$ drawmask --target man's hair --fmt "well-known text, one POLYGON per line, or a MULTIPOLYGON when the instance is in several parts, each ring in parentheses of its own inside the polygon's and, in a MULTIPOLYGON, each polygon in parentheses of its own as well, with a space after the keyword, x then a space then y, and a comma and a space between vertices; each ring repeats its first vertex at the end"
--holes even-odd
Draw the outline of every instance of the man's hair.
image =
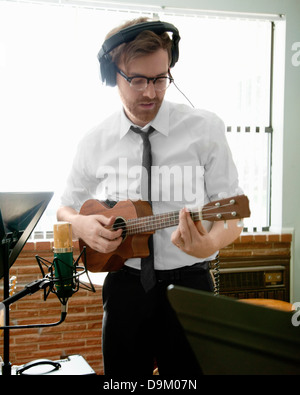
MULTIPOLYGON (((127 43, 120 44, 119 46, 112 50, 110 54, 114 63, 119 66, 122 61, 126 65, 131 61, 141 56, 147 55, 155 52, 160 49, 164 49, 168 52, 169 62, 170 65, 172 56, 171 51, 172 45, 172 41, 168 33, 165 32, 159 35, 151 31, 143 30, 134 40, 127 43)), ((138 18, 127 22, 115 28, 108 33, 105 39, 109 38, 123 29, 140 23, 149 22, 151 19, 144 17, 138 18)))

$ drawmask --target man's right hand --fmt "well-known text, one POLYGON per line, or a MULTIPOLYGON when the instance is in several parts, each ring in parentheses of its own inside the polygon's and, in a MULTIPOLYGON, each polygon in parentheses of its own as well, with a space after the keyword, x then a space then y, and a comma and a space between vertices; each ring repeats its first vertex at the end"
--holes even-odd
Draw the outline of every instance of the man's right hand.
POLYGON ((122 242, 122 229, 117 230, 113 230, 112 227, 115 221, 115 217, 108 217, 101 215, 82 215, 70 207, 61 207, 56 214, 59 221, 66 221, 72 224, 73 237, 81 239, 90 247, 94 250, 103 253, 107 253, 115 251, 122 242))
POLYGON ((102 215, 89 215, 87 216, 79 214, 73 221, 73 225, 75 233, 78 237, 85 241, 85 243, 94 250, 103 253, 108 253, 116 250, 123 240, 121 236, 122 234, 122 229, 117 230, 112 230, 112 226, 115 221, 115 217, 111 217, 109 218, 102 215))

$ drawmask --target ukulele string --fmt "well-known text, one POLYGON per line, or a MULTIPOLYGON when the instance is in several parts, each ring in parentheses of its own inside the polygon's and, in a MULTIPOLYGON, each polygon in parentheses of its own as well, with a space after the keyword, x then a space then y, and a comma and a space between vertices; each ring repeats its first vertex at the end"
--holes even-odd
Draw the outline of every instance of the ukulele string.
MULTIPOLYGON (((179 221, 179 211, 174 211, 172 212, 150 216, 129 219, 120 223, 114 225, 108 230, 117 230, 121 229, 125 231, 126 230, 130 234, 142 233, 151 230, 173 226, 177 225, 179 221)), ((192 215, 194 221, 202 220, 208 220, 212 218, 218 219, 215 213, 209 213, 214 210, 228 207, 233 205, 232 203, 228 203, 219 206, 215 206, 203 207, 202 210, 198 210, 196 211, 190 210, 190 214, 192 215)), ((221 215, 229 215, 233 213, 230 211, 226 212, 222 211, 221 215)))

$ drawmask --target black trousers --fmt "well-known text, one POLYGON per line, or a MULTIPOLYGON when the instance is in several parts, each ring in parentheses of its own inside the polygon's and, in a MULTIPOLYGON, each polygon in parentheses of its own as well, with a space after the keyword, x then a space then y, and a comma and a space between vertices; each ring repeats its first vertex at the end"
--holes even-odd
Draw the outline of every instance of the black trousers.
POLYGON ((201 375, 201 370, 185 336, 184 332, 168 300, 166 290, 169 285, 173 284, 205 291, 213 291, 213 283, 207 262, 206 264, 197 264, 191 267, 167 271, 157 271, 158 282, 152 290, 146 294, 141 284, 138 270, 125 267, 117 272, 112 272, 107 275, 103 287, 103 303, 104 309, 102 339, 102 344, 104 363, 104 374, 111 376, 136 376, 140 377, 151 376, 153 372, 154 361, 156 361, 160 375, 179 377, 196 377, 201 375))

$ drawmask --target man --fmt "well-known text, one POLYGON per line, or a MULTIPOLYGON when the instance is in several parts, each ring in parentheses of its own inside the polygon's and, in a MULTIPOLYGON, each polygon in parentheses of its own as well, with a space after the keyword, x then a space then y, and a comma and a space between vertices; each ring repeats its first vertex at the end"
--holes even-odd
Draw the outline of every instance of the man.
POLYGON ((93 198, 110 201, 149 199, 154 214, 180 210, 178 225, 159 230, 149 240, 150 251, 154 250, 155 279, 152 285, 146 286, 141 282, 143 268, 152 266, 149 262, 145 265, 140 258, 129 258, 122 269, 108 274, 103 287, 104 316, 103 321, 103 350, 105 375, 151 375, 155 360, 161 375, 167 375, 192 377, 198 375, 201 371, 184 335, 183 331, 167 299, 166 290, 171 283, 202 290, 213 291, 213 283, 209 268, 219 250, 236 239, 242 230, 235 221, 230 221, 225 229, 223 222, 194 221, 185 206, 201 205, 224 196, 232 196, 240 192, 237 174, 226 140, 222 121, 216 116, 206 111, 196 110, 184 105, 170 103, 164 100, 166 90, 172 81, 170 70, 178 59, 179 33, 173 25, 139 18, 113 30, 107 37, 98 56, 100 60, 102 79, 108 85, 117 86, 123 107, 121 111, 113 115, 85 136, 79 147, 62 201, 62 205, 57 212, 58 220, 71 221, 74 234, 94 250, 104 253, 115 251, 122 243, 121 230, 110 230, 115 221, 115 216, 95 215, 84 216, 78 213, 85 200, 93 198), (152 157, 151 197, 141 196, 146 172, 136 172, 143 162, 146 144, 141 133, 148 133, 152 157))

